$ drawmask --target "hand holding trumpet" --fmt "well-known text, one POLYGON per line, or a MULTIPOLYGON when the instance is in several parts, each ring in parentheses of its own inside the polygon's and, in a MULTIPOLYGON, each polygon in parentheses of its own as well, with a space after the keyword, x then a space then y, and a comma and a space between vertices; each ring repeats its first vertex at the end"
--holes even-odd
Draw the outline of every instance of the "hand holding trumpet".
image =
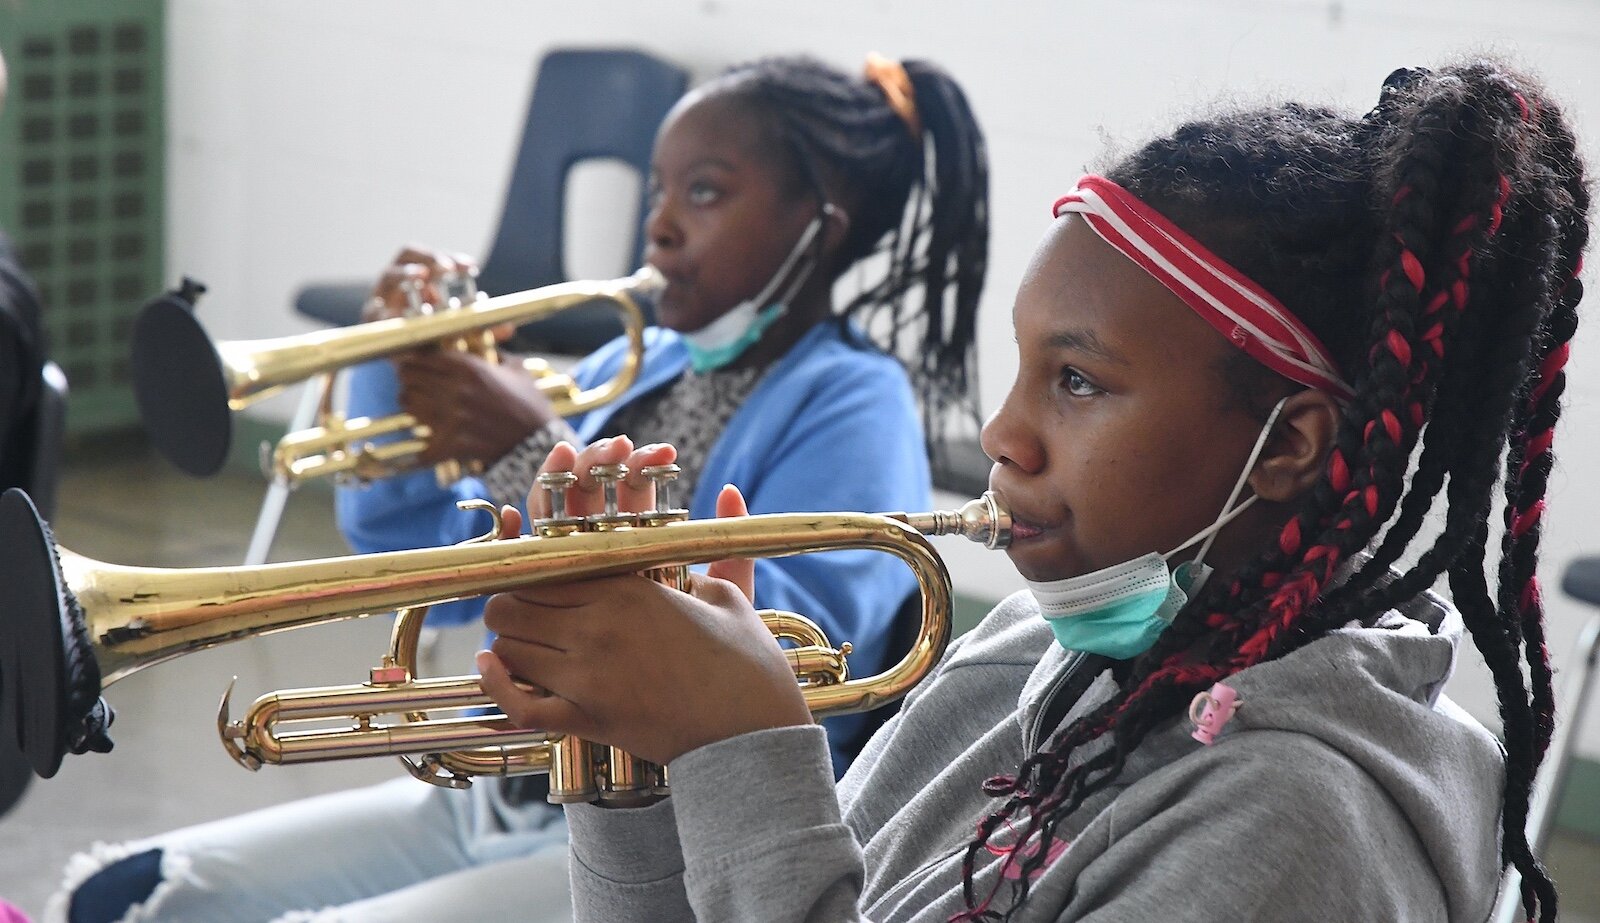
MULTIPOLYGON (((532 433, 560 417, 549 399, 517 362, 491 362, 474 352, 427 347, 396 356, 400 406, 431 431, 426 448, 417 455, 418 463, 428 466, 452 460, 493 464, 532 433)), ((406 315, 417 302, 439 306, 448 303, 451 277, 477 274, 477 265, 471 257, 413 244, 402 249, 381 275, 363 311, 363 322, 406 315)), ((496 342, 512 336, 516 326, 507 324, 492 329, 496 342)))
MULTIPOLYGON (((496 595, 485 608, 485 623, 500 636, 477 660, 484 690, 515 724, 617 746, 651 762, 664 763, 706 744, 756 730, 812 723, 812 717, 783 653, 752 607, 754 569, 750 561, 713 562, 706 575, 692 575, 688 593, 676 591, 640 576, 619 576, 496 595), (519 687, 513 676, 539 687, 532 693, 519 687)), ((600 486, 588 473, 593 466, 624 463, 631 472, 672 462, 677 453, 669 444, 634 448, 626 436, 596 443, 579 453, 565 443, 552 450, 540 472, 574 471, 579 479, 568 493, 567 515, 579 516, 600 511, 600 486)), ((650 484, 632 474, 618 489, 619 507, 631 511, 645 510, 655 501, 650 484)), ((718 517, 745 516, 744 498, 730 485, 718 496, 718 517)), ((528 503, 531 517, 550 516, 545 492, 536 490, 528 503)))

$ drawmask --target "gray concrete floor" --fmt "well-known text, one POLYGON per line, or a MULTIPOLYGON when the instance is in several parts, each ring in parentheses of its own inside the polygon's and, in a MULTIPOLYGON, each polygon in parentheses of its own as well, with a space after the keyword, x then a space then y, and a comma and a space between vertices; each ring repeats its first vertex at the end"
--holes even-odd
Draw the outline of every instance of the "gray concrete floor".
MULTIPOLYGON (((391 759, 263 769, 251 774, 230 761, 216 738, 215 708, 230 677, 238 676, 235 713, 258 694, 285 687, 359 682, 386 646, 389 622, 380 618, 311 627, 215 648, 150 668, 110 687, 106 697, 117 709, 114 752, 68 757, 56 778, 35 781, 17 808, 0 821, 0 840, 8 845, 0 869, 0 895, 38 916, 69 856, 95 841, 116 842, 277 804, 283 801, 394 778, 404 771, 391 759)), ((259 479, 230 472, 208 481, 189 480, 133 443, 71 452, 54 527, 63 546, 105 562, 166 567, 232 565, 242 561, 264 489, 259 479)), ((1558 835, 1547 857, 1562 891, 1562 919, 1574 923, 1600 923, 1600 843, 1558 835)), ((309 559, 346 553, 332 521, 330 494, 312 487, 291 496, 272 561, 309 559)), ((446 630, 426 668, 432 674, 470 670, 470 654, 480 643, 475 629, 446 630)))

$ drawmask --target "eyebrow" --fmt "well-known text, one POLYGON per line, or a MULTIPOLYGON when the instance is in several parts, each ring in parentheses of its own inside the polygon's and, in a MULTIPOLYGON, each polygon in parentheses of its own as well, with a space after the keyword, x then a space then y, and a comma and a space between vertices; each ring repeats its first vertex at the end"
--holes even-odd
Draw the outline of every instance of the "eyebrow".
MULTIPOLYGON (((682 177, 708 168, 729 174, 737 174, 738 168, 733 164, 714 156, 708 156, 692 161, 676 171, 675 176, 682 177)), ((654 183, 660 182, 664 172, 659 167, 652 165, 648 177, 648 181, 654 183)))
POLYGON ((735 165, 719 157, 713 156, 707 156, 695 160, 686 165, 682 171, 686 173, 698 169, 709 167, 717 168, 727 171, 734 171, 738 169, 735 165))
POLYGON ((1102 342, 1094 331, 1086 328, 1073 328, 1052 333, 1046 340, 1046 345, 1055 349, 1065 349, 1085 353, 1103 360, 1127 366, 1129 361, 1102 342))

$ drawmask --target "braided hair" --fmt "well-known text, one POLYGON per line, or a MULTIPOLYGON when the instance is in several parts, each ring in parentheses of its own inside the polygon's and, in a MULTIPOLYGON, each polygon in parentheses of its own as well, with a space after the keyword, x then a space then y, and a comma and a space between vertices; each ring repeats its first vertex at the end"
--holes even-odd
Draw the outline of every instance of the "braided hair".
POLYGON ((936 64, 914 60, 902 62, 913 92, 921 135, 916 135, 879 86, 808 57, 778 57, 733 67, 707 90, 747 101, 789 166, 794 182, 823 202, 833 193, 850 203, 850 225, 832 267, 835 277, 868 257, 885 254, 886 269, 877 281, 866 285, 838 314, 839 323, 858 319, 877 345, 906 364, 918 393, 931 452, 943 451, 946 425, 953 408, 975 422, 978 418, 974 356, 977 307, 986 270, 989 226, 987 154, 983 135, 960 86, 936 64), (921 287, 919 304, 908 304, 908 294, 921 287))
MULTIPOLYGON (((1356 619, 1369 619, 1426 590, 1443 575, 1496 685, 1507 750, 1501 858, 1522 874, 1522 899, 1529 918, 1555 919, 1556 890, 1525 836, 1532 785, 1553 730, 1554 706, 1536 563, 1552 440, 1582 285, 1577 276, 1588 233, 1589 191, 1570 125, 1537 83, 1493 61, 1476 61, 1438 71, 1402 70, 1389 77, 1378 107, 1360 118, 1294 104, 1184 125, 1129 156, 1107 174, 1279 298, 1328 346, 1354 388, 1322 476, 1262 555, 1225 581, 1215 580, 1182 610, 1152 648, 1128 665, 1111 700, 1063 728, 1013 775, 990 779, 984 790, 1005 801, 981 823, 963 865, 968 911, 956 919, 1003 919, 1021 904, 1046 850, 1025 854, 1010 908, 1001 916, 973 891, 974 859, 994 832, 1026 812, 1025 837, 1048 841, 1059 823, 1114 779, 1151 728, 1181 713, 1196 694, 1237 671, 1287 654, 1356 619), (1443 529, 1398 578, 1382 580, 1414 542, 1442 491, 1443 529), (1489 522, 1503 469, 1504 527, 1494 593, 1485 576, 1489 522), (1111 745, 1075 767, 1067 759, 1085 743, 1109 736, 1111 745), (1369 561, 1351 561, 1376 543, 1369 561)), ((1256 408, 1293 388, 1241 354, 1223 373, 1237 400, 1256 408)))

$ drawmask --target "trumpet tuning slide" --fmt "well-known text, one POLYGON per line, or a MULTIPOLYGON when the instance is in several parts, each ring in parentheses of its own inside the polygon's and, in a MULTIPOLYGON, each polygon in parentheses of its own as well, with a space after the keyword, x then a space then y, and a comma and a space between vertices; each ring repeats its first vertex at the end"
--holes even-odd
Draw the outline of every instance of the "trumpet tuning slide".
POLYGON ((214 343, 194 314, 197 299, 205 287, 186 278, 182 287, 154 299, 143 308, 133 328, 131 362, 133 383, 140 416, 156 449, 182 471, 193 476, 208 477, 217 473, 227 461, 232 433, 229 389, 223 361, 214 343))

